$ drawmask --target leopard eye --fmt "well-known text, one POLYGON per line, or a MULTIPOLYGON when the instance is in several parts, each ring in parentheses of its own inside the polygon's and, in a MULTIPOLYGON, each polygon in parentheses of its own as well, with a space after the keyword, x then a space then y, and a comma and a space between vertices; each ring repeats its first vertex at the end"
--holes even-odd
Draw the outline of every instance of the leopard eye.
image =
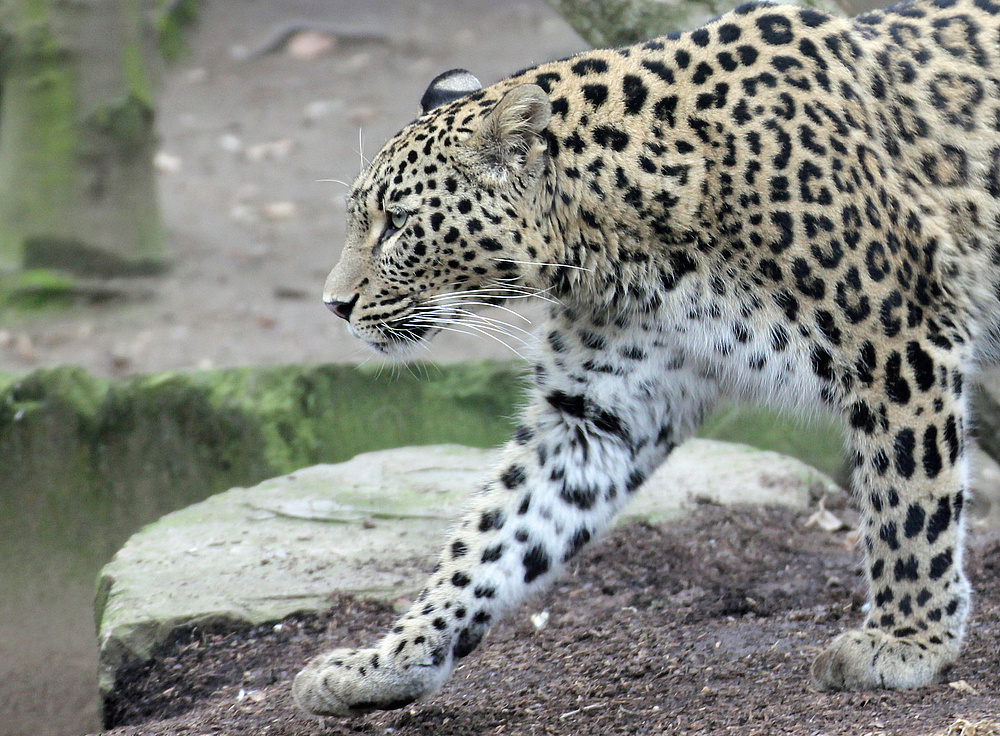
POLYGON ((380 248, 387 239, 403 228, 408 220, 409 214, 403 210, 391 209, 393 210, 386 210, 383 230, 379 236, 376 248, 380 248))
POLYGON ((388 213, 389 215, 391 225, 394 230, 402 229, 406 224, 408 217, 408 213, 400 210, 396 210, 388 213))

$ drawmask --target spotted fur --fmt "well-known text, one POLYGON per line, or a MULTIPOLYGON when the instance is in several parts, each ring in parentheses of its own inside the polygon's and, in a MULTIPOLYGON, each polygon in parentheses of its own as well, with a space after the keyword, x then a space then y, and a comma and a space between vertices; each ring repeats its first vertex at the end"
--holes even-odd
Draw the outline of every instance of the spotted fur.
POLYGON ((545 64, 433 107, 391 140, 351 189, 347 249, 327 282, 326 301, 374 349, 392 354, 462 320, 476 327, 473 307, 534 293, 553 302, 541 336, 529 404, 515 434, 412 608, 374 649, 334 651, 314 661, 295 679, 296 702, 312 713, 345 715, 402 705, 433 692, 499 616, 544 584, 613 518, 673 447, 690 435, 721 393, 842 415, 846 422, 870 604, 863 625, 836 638, 812 665, 812 685, 820 690, 918 687, 936 681, 961 651, 971 592, 962 568, 969 380, 995 354, 1000 313, 1000 5, 992 0, 916 0, 846 20, 801 7, 747 4, 698 30, 545 64))

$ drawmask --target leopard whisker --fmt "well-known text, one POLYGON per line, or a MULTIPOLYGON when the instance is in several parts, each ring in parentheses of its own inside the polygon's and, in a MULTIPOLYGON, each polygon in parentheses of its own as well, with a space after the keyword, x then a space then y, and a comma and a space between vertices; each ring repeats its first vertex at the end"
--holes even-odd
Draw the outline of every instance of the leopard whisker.
POLYGON ((542 289, 524 284, 515 278, 498 278, 493 281, 485 284, 476 288, 466 289, 462 292, 465 281, 456 281, 446 285, 446 288, 453 290, 446 293, 470 293, 482 290, 498 290, 511 291, 521 294, 528 294, 543 293, 551 290, 551 287, 542 289))
POLYGON ((485 329, 490 329, 527 345, 528 341, 524 338, 534 339, 533 333, 499 319, 488 317, 456 306, 446 310, 439 307, 426 308, 417 308, 414 313, 427 322, 446 322, 464 324, 462 325, 473 324, 485 329))
POLYGON ((524 355, 515 346, 504 340, 501 336, 510 338, 512 340, 518 340, 523 346, 527 347, 526 343, 515 335, 504 332, 500 330, 496 330, 488 325, 478 325, 467 320, 461 323, 475 333, 493 340, 512 352, 524 361, 524 355))
POLYGON ((492 260, 499 262, 504 262, 524 265, 547 266, 572 269, 592 273, 595 271, 591 268, 571 264, 552 262, 526 261, 500 257, 494 257, 492 260))
MULTIPOLYGON (((534 298, 538 298, 549 303, 558 304, 559 302, 545 293, 550 289, 531 289, 524 287, 517 287, 498 284, 494 286, 489 286, 463 291, 453 291, 434 295, 427 297, 426 301, 434 301, 467 296, 493 297, 506 300, 534 298)), ((453 285, 455 289, 461 285, 453 285)))
POLYGON ((527 317, 510 308, 505 306, 484 301, 470 300, 464 300, 460 301, 456 300, 456 304, 447 306, 470 307, 491 307, 508 313, 518 318, 528 324, 531 324, 531 320, 527 317))
MULTIPOLYGON (((428 326, 438 330, 445 331, 472 337, 485 337, 493 340, 512 352, 523 360, 525 359, 519 350, 485 327, 476 325, 466 320, 450 320, 436 319, 423 325, 417 320, 410 322, 421 326, 428 326), (461 325, 461 327, 454 326, 461 325)), ((514 339, 519 339, 514 335, 506 335, 514 339)))
POLYGON ((520 327, 496 318, 489 317, 464 308, 463 304, 449 306, 448 311, 440 307, 418 307, 413 311, 429 319, 452 319, 459 318, 463 324, 474 323, 500 331, 504 334, 525 344, 528 344, 521 335, 534 339, 533 333, 520 327))
POLYGON ((467 321, 481 324, 490 325, 495 329, 499 330, 503 330, 512 337, 516 337, 524 342, 526 338, 534 338, 533 333, 518 326, 509 323, 499 319, 489 317, 469 311, 459 310, 458 315, 467 321), (520 337, 522 334, 524 338, 520 337))
POLYGON ((508 283, 502 280, 494 282, 492 286, 496 288, 509 289, 527 297, 534 297, 553 304, 561 304, 560 300, 550 294, 553 287, 540 288, 527 286, 523 284, 508 283))
POLYGON ((420 318, 408 320, 408 324, 412 326, 436 328, 443 329, 445 325, 459 325, 480 330, 489 330, 526 344, 523 338, 508 330, 503 326, 482 322, 467 318, 457 318, 445 316, 425 316, 420 318))
POLYGON ((474 289, 460 290, 460 285, 456 284, 448 287, 455 290, 432 295, 426 299, 429 301, 437 299, 460 298, 464 296, 491 296, 499 298, 523 298, 534 295, 525 291, 521 291, 508 287, 483 287, 474 289), (508 293, 514 296, 507 296, 508 293))

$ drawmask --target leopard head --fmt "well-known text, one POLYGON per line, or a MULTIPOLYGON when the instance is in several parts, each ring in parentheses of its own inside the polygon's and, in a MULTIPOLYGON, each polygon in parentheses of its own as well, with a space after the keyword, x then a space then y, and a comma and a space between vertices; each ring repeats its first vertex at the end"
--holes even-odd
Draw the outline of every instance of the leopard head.
POLYGON ((340 261, 327 278, 323 299, 330 310, 348 322, 352 333, 381 354, 400 355, 438 331, 474 316, 476 308, 527 292, 526 278, 544 239, 539 229, 545 218, 540 214, 550 156, 545 132, 551 116, 550 100, 540 87, 530 84, 482 89, 475 77, 460 69, 437 76, 422 98, 422 114, 387 143, 353 185, 348 197, 347 237, 340 261))

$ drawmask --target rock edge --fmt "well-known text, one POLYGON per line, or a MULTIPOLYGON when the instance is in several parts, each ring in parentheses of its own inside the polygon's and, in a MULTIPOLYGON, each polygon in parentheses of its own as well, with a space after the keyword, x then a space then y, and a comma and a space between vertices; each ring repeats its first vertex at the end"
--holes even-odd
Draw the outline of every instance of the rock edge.
MULTIPOLYGON (((100 646, 100 686, 103 697, 115 690, 117 675, 126 664, 151 658, 156 647, 181 626, 220 621, 254 624, 278 620, 294 612, 325 610, 332 592, 392 600, 414 594, 437 553, 444 535, 461 513, 468 496, 496 460, 496 452, 451 445, 437 445, 370 452, 335 465, 318 465, 247 488, 235 488, 168 515, 136 533, 104 568, 99 579, 96 613, 100 646)), ((621 518, 657 522, 680 518, 705 503, 783 505, 803 511, 824 495, 844 494, 826 476, 795 459, 742 445, 694 439, 680 447, 646 483, 621 518)))

